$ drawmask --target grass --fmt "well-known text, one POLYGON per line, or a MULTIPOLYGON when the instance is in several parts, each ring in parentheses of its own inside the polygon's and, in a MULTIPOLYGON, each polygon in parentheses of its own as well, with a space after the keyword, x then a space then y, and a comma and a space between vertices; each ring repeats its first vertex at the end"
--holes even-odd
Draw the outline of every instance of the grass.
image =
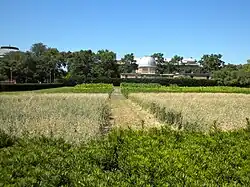
POLYGON ((63 94, 38 94, 30 93, 23 95, 0 95, 0 101, 1 105, 0 110, 0 129, 4 130, 7 134, 11 134, 17 137, 43 135, 47 137, 60 137, 70 142, 77 142, 84 141, 97 136, 100 134, 100 128, 109 124, 110 107, 107 99, 109 94, 75 94, 71 93, 63 94))
POLYGON ((155 113, 157 118, 166 122, 167 123, 178 123, 182 125, 188 124, 187 128, 191 126, 197 129, 201 129, 204 131, 208 131, 212 125, 215 125, 221 129, 226 130, 233 130, 245 127, 247 123, 246 118, 250 118, 250 95, 239 94, 215 93, 130 93, 129 98, 134 101, 146 109, 151 110, 151 112, 155 113))
POLYGON ((108 136, 100 140, 91 141, 86 144, 76 146, 66 143, 62 140, 58 140, 43 137, 30 139, 20 139, 15 141, 13 145, 0 149, 0 185, 7 186, 114 186, 250 186, 250 134, 246 131, 230 132, 232 133, 222 132, 206 135, 199 133, 175 132, 165 128, 146 131, 119 130, 111 132, 108 136))

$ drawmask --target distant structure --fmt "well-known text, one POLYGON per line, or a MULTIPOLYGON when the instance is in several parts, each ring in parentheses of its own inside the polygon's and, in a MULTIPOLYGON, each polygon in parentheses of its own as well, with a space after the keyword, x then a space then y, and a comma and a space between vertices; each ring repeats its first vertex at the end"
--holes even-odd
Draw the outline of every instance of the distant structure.
POLYGON ((137 61, 138 67, 138 71, 137 69, 136 73, 141 74, 155 74, 156 72, 156 62, 154 58, 149 56, 144 56, 146 57, 143 57, 137 61))
POLYGON ((11 46, 4 46, 0 47, 0 58, 4 56, 6 54, 10 52, 15 52, 19 51, 19 48, 11 46))
MULTIPOLYGON (((154 58, 150 56, 145 56, 141 58, 135 58, 136 63, 138 64, 138 68, 135 72, 131 73, 121 73, 121 78, 147 78, 166 77, 189 77, 193 78, 194 77, 205 78, 209 79, 211 75, 207 74, 195 74, 191 72, 189 73, 184 73, 164 74, 156 74, 157 60, 154 58)), ((199 67, 199 65, 195 59, 191 58, 184 58, 178 65, 181 67, 186 67, 195 68, 199 67)), ((170 62, 171 60, 171 58, 165 58, 164 61, 166 62, 170 62)), ((124 63, 120 60, 117 60, 118 64, 122 64, 124 63)))

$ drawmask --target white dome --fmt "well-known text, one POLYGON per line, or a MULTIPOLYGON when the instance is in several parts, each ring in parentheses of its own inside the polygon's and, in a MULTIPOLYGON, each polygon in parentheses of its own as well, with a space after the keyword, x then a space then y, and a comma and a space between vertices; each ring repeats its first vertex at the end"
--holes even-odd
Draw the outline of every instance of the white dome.
POLYGON ((153 57, 145 56, 147 57, 143 57, 137 61, 139 69, 141 67, 156 67, 156 63, 154 58, 153 57))

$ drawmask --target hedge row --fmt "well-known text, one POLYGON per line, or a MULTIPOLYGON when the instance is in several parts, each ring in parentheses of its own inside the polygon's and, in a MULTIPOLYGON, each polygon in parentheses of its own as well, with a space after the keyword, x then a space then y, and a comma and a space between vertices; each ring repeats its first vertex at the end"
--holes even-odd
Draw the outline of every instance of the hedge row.
POLYGON ((34 91, 37 93, 107 93, 111 94, 113 90, 113 85, 111 84, 80 84, 73 87, 65 87, 53 88, 40 90, 34 91))
MULTIPOLYGON (((151 88, 150 86, 144 87, 143 84, 127 83, 126 82, 125 86, 123 82, 121 85, 121 91, 124 96, 127 97, 129 93, 134 93, 143 92, 141 93, 154 92, 156 93, 161 92, 173 92, 196 93, 239 93, 250 94, 250 88, 232 87, 227 86, 201 87, 186 87, 172 86, 164 87, 166 86, 155 87, 155 85, 154 84, 151 88)), ((147 85, 152 85, 150 84, 149 84, 147 85)))
POLYGON ((249 130, 234 132, 212 132, 208 135, 200 133, 191 133, 184 131, 171 131, 167 128, 155 129, 132 131, 134 130, 122 130, 112 131, 106 138, 78 146, 65 143, 62 139, 57 140, 53 138, 40 137, 32 139, 24 139, 16 141, 4 134, 0 136, 0 140, 7 142, 7 144, 3 144, 4 148, 0 149, 0 167, 1 171, 0 180, 0 186, 107 186, 250 186, 250 158, 249 154, 250 150, 250 134, 249 130))
POLYGON ((3 92, 20 91, 26 91, 37 90, 44 89, 55 88, 62 87, 65 85, 63 84, 46 84, 48 83, 43 84, 31 83, 27 83, 25 84, 0 84, 0 92, 1 92, 5 91, 3 92))
POLYGON ((149 84, 143 83, 122 83, 119 85, 123 88, 127 87, 132 88, 130 87, 135 88, 160 88, 161 86, 160 84, 156 83, 147 83, 149 84))
POLYGON ((115 86, 120 86, 121 83, 147 83, 145 84, 152 83, 157 83, 163 86, 175 85, 182 86, 191 86, 195 87, 204 86, 218 86, 217 81, 213 80, 204 79, 200 79, 182 78, 136 78, 138 79, 132 78, 128 78, 124 79, 120 78, 105 78, 101 79, 95 79, 89 80, 86 82, 91 83, 101 83, 112 84, 115 86))

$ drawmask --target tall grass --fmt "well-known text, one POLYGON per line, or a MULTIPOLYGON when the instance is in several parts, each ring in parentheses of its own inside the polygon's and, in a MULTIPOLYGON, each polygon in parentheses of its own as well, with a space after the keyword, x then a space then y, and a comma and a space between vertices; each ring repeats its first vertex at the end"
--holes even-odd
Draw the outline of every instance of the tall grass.
POLYGON ((129 95, 130 99, 136 102, 140 105, 154 113, 158 119, 167 123, 172 123, 182 125, 186 125, 186 128, 201 129, 207 132, 213 124, 214 125, 223 130, 232 130, 246 127, 247 122, 246 118, 250 118, 250 95, 237 94, 215 93, 133 93, 129 95))
POLYGON ((31 93, 24 95, 0 95, 0 129, 7 133, 18 137, 43 135, 49 137, 63 138, 70 142, 77 142, 84 141, 99 135, 101 129, 105 126, 109 125, 109 121, 108 117, 110 114, 110 107, 107 99, 109 95, 105 94, 37 94, 31 93))

